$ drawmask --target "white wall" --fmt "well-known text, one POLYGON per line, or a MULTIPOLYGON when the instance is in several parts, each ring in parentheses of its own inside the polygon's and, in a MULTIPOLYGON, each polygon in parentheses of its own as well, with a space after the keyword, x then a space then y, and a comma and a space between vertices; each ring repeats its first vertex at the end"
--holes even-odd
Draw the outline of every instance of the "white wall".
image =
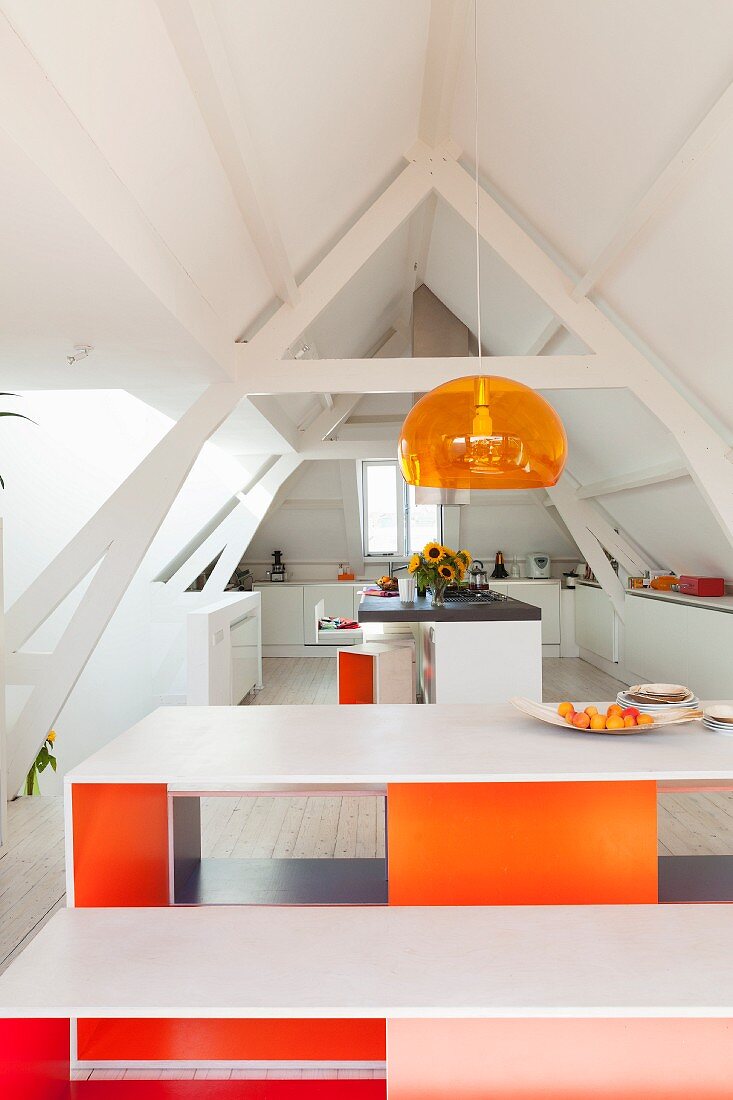
MULTIPOLYGON (((160 439, 172 421, 123 391, 27 392, 21 401, 4 401, 35 419, 36 425, 9 418, 0 420, 0 471, 7 488, 0 496, 5 532, 5 604, 8 608, 160 439)), ((209 447, 200 458, 56 723, 59 770, 55 777, 48 768, 40 783, 43 793, 59 792, 62 773, 150 711, 156 703, 154 684, 155 671, 167 660, 172 634, 154 626, 151 608, 151 578, 180 545, 183 533, 197 530, 237 487, 236 463, 209 447)), ((88 576, 26 644, 27 651, 52 651, 90 580, 88 576)), ((9 739, 12 725, 31 689, 12 685, 8 688, 9 739)))

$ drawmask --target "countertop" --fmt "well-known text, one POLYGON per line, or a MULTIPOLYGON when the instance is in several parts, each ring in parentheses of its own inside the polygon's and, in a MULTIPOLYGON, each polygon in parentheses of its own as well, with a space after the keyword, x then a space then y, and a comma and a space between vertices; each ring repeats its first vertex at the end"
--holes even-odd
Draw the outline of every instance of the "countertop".
POLYGON ((733 966, 729 905, 669 905, 429 907, 323 907, 217 906, 133 909, 64 909, 55 915, 0 978, 0 1017, 215 1018, 388 1018, 729 1017, 733 1015, 733 966))
MULTIPOLYGON (((711 597, 696 597, 677 592, 668 592, 647 588, 625 590, 627 596, 650 599, 686 606, 690 606, 719 611, 726 613, 733 613, 733 596, 711 597)), ((600 584, 596 581, 579 580, 575 583, 581 586, 601 588, 600 584)))
POLYGON ((607 780, 701 780, 733 782, 733 737, 708 730, 698 721, 634 735, 615 736, 546 725, 519 712, 510 705, 388 705, 334 706, 160 707, 66 774, 65 782, 162 783, 177 791, 235 791, 267 786, 368 786, 393 782, 517 782, 607 780))
MULTIPOLYGON (((360 587, 366 585, 377 586, 376 578, 361 577, 354 580, 341 582, 334 578, 327 578, 320 580, 292 580, 285 582, 271 582, 266 579, 253 581, 255 588, 286 587, 292 586, 302 587, 332 585, 360 587)), ((539 578, 535 579, 527 577, 513 578, 509 577, 495 583, 504 584, 522 584, 529 583, 533 585, 561 585, 560 578, 539 578)), ((396 575, 397 579, 407 575, 403 569, 396 575)))
POLYGON ((433 606, 432 598, 429 594, 424 597, 416 597, 413 604, 403 604, 398 597, 364 596, 359 605, 357 617, 359 622, 470 622, 533 621, 541 619, 541 609, 514 599, 510 597, 504 600, 471 603, 455 602, 438 609, 433 606))

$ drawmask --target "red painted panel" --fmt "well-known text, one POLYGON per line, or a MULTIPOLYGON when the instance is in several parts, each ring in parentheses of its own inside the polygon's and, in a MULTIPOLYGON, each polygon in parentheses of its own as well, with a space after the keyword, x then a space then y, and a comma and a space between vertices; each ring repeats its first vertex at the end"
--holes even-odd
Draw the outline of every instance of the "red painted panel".
POLYGON ((83 1061, 216 1061, 258 1060, 267 1061, 382 1061, 386 1058, 385 1020, 376 1019, 83 1019, 77 1024, 78 1056, 83 1061))
POLYGON ((382 1080, 337 1079, 331 1080, 236 1080, 218 1081, 212 1080, 154 1081, 122 1080, 113 1081, 91 1080, 72 1084, 70 1096, 74 1100, 322 1100, 386 1100, 386 1082, 382 1080))
POLYGON ((73 1100, 322 1100, 386 1100, 386 1082, 382 1080, 335 1079, 331 1080, 269 1080, 218 1080, 152 1081, 124 1080, 110 1081, 96 1080, 73 1083, 70 1095, 73 1100))
POLYGON ((374 700, 374 658, 367 654, 356 654, 341 650, 338 654, 339 663, 338 672, 339 704, 372 704, 374 700))
POLYGON ((72 784, 72 797, 75 905, 79 907, 138 906, 164 906, 168 904, 168 841, 167 790, 165 784, 78 784, 72 784))
POLYGON ((720 1019, 586 1019, 438 1020, 389 1020, 389 1049, 388 1082, 390 1100, 459 1100, 489 1097, 496 1100, 670 1100, 731 1100, 733 1075, 733 1021, 720 1019))
POLYGON ((69 1083, 70 1025, 68 1019, 1 1019, 0 1024, 0 1096, 20 1100, 60 1100, 68 1097, 69 1083))
POLYGON ((390 905, 657 903, 656 786, 655 782, 614 782, 389 784, 387 797, 390 905))

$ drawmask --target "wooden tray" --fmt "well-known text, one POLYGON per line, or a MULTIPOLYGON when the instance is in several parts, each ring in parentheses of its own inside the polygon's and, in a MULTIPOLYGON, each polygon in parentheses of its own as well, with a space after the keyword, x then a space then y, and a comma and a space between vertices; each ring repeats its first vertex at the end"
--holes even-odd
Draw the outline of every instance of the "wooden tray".
MULTIPOLYGON (((514 707, 523 713, 546 723, 583 734, 640 734, 668 725, 681 723, 702 718, 703 710, 693 710, 675 711, 659 716, 654 716, 654 722, 645 725, 602 730, 580 729, 567 723, 564 718, 557 713, 557 704, 544 704, 520 697, 515 697, 508 700, 514 707)), ((607 710, 610 704, 599 704, 599 711, 607 710)))

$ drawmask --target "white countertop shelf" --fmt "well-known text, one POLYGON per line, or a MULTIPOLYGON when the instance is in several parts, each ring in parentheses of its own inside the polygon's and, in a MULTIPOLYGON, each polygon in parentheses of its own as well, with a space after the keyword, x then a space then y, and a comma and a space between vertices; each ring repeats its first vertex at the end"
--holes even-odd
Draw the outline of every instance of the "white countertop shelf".
POLYGON ((155 711, 69 772, 65 782, 164 783, 172 790, 204 792, 248 790, 260 785, 364 785, 394 782, 512 782, 608 780, 696 780, 733 781, 733 737, 707 730, 697 721, 662 730, 623 736, 595 734, 542 724, 507 705, 392 705, 357 706, 165 707, 155 711))
POLYGON ((665 592, 647 588, 648 589, 627 589, 627 596, 659 600, 671 603, 714 610, 733 614, 733 596, 709 597, 698 597, 676 592, 665 592))
POLYGON ((725 905, 618 906, 395 907, 369 908, 229 907, 61 910, 0 978, 0 1017, 307 1017, 728 1017, 733 1015, 733 909, 725 905))

